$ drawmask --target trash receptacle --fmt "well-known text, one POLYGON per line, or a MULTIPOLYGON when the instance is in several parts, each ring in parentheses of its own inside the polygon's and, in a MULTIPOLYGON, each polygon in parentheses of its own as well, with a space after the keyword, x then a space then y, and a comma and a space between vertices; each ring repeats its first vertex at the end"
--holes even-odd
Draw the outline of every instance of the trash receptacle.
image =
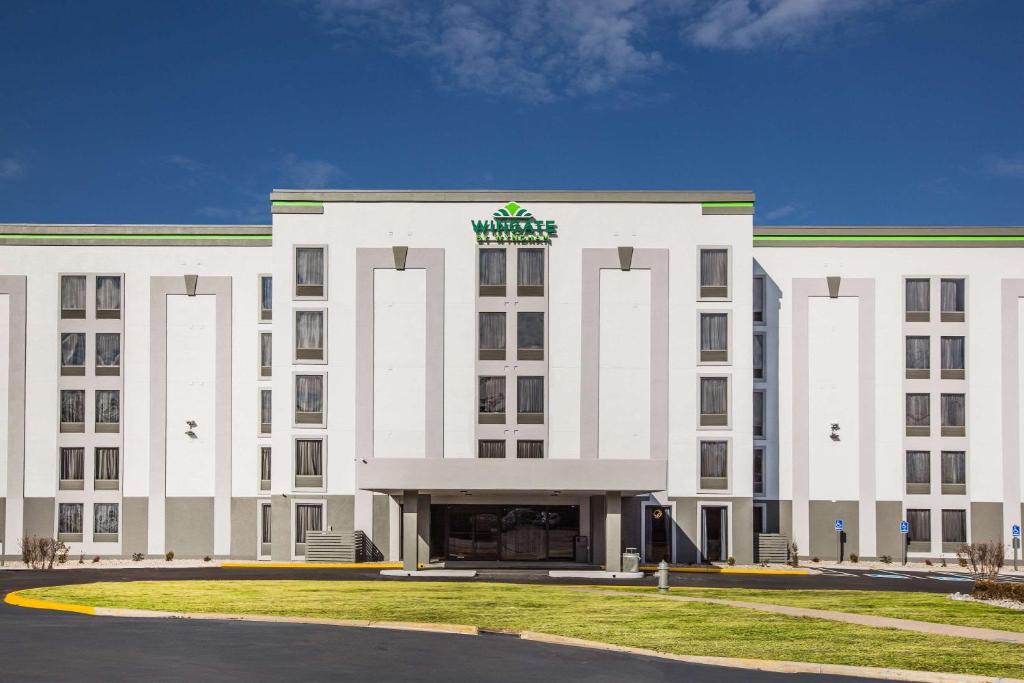
POLYGON ((625 553, 622 554, 622 572, 636 572, 640 571, 640 556, 636 548, 627 548, 625 553))
POLYGON ((578 536, 580 535, 574 537, 574 557, 576 562, 581 563, 585 563, 589 562, 589 536, 578 536))

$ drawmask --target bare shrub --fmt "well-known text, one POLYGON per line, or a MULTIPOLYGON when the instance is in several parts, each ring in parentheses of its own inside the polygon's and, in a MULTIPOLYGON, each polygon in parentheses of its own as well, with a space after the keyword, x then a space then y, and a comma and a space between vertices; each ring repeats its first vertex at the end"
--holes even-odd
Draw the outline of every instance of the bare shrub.
POLYGON ((53 538, 45 537, 29 537, 25 536, 20 541, 23 562, 31 569, 51 570, 55 562, 62 564, 66 563, 70 549, 66 544, 53 538))
POLYGON ((988 542, 963 544, 957 549, 957 556, 963 566, 969 564, 972 573, 980 577, 994 579, 1005 564, 1005 547, 997 541, 986 541, 988 542))
POLYGON ((789 564, 794 567, 799 566, 799 557, 798 546, 795 542, 791 542, 788 546, 788 554, 789 564))

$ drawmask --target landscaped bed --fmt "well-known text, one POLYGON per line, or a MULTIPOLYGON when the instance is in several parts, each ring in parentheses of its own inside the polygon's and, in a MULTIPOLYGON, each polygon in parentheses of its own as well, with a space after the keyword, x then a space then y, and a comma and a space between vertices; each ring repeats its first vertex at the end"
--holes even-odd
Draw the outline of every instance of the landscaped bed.
MULTIPOLYGON (((1018 677, 1024 672, 1024 648, 1014 645, 861 626, 818 619, 792 617, 718 605, 657 600, 624 592, 621 596, 581 592, 568 587, 474 583, 302 581, 171 581, 84 584, 23 590, 24 597, 84 605, 183 612, 224 613, 366 620, 386 620, 475 625, 487 629, 540 632, 679 654, 813 662, 1018 677)), ((971 616, 971 624, 1003 629, 1005 623, 984 622, 986 606, 948 601, 950 608, 971 616)), ((894 607, 902 600, 925 611, 931 598, 918 594, 884 593, 894 607)), ((762 591, 703 591, 729 593, 729 598, 751 600, 762 591)), ((835 590, 818 605, 835 610, 835 590)), ((877 598, 860 597, 865 609, 877 598)), ((672 594, 687 594, 684 590, 673 589, 672 594)))

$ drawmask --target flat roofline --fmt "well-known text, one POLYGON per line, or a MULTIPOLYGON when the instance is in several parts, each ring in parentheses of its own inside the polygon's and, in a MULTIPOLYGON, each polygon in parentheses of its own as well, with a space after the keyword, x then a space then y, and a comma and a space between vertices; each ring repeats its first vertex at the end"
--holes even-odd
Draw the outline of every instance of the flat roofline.
POLYGON ((13 224, 0 224, 0 246, 71 246, 184 246, 191 245, 214 246, 269 246, 272 241, 272 225, 190 225, 100 224, 13 224))
POLYGON ((755 247, 959 247, 1024 247, 1024 226, 916 226, 755 226, 753 232, 753 243, 755 247))
POLYGON ((756 195, 750 191, 715 190, 697 191, 625 190, 541 190, 519 189, 455 190, 377 189, 319 190, 299 189, 274 189, 270 195, 271 201, 357 202, 504 202, 511 200, 523 202, 668 203, 738 202, 753 203, 756 195))

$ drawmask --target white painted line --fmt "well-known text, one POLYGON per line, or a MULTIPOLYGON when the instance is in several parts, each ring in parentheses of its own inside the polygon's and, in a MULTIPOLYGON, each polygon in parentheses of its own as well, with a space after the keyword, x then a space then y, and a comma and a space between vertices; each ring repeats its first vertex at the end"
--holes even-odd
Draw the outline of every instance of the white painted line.
POLYGON ((914 577, 899 574, 891 573, 869 573, 864 575, 873 578, 903 579, 910 579, 914 577))
POLYGON ((842 576, 855 577, 860 575, 854 573, 846 572, 830 568, 823 568, 819 569, 823 574, 830 575, 838 575, 842 576))

